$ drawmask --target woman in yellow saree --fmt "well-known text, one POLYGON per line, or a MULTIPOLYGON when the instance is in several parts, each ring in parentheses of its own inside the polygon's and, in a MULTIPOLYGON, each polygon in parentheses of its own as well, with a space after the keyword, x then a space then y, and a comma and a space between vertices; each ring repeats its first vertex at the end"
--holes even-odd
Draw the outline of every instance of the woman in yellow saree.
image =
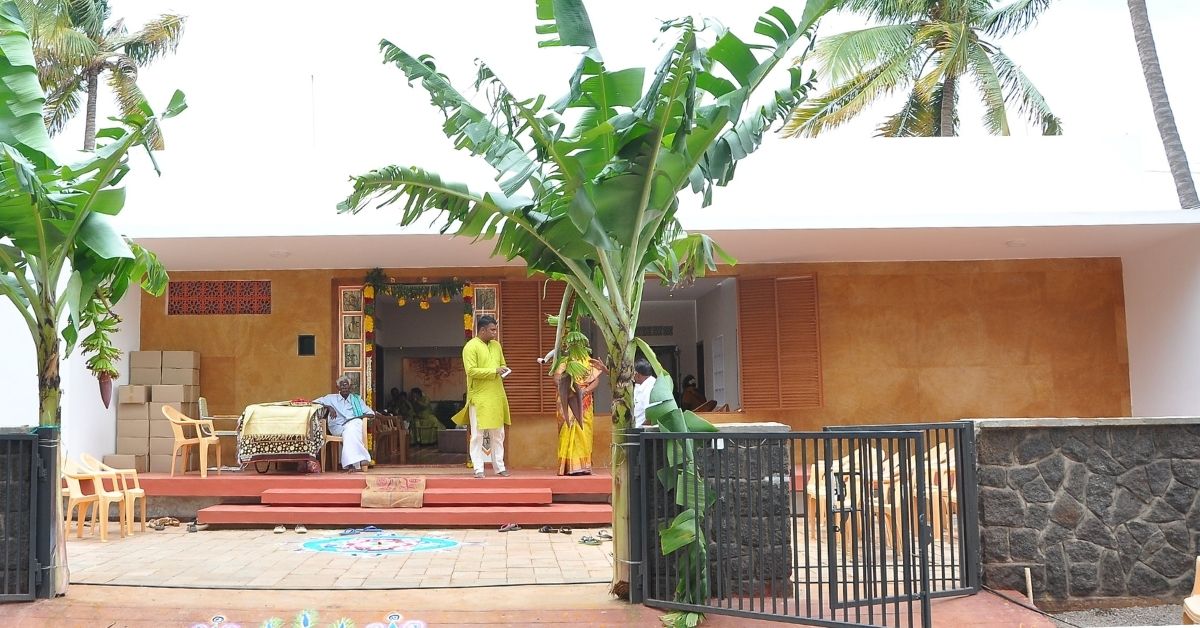
POLYGON ((607 367, 599 360, 590 357, 585 359, 574 359, 563 363, 555 372, 558 388, 557 416, 559 427, 557 454, 558 462, 558 475, 590 475, 593 444, 593 392, 599 383, 600 375, 607 372, 607 367), (579 373, 573 376, 571 372, 579 373))

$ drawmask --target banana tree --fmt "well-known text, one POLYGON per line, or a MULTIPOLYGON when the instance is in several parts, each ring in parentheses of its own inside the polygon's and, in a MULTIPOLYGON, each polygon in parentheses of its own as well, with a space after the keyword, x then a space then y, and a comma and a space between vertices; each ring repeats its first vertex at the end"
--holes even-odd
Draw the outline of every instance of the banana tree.
MULTIPOLYGON (((81 163, 64 165, 55 160, 41 112, 45 97, 38 80, 30 39, 14 3, 0 5, 0 118, 0 291, 17 309, 30 332, 36 348, 40 425, 53 435, 60 424, 60 360, 80 344, 92 355, 87 364, 98 377, 117 375, 112 361, 118 355, 110 338, 120 320, 111 309, 131 287, 138 286, 154 295, 162 295, 168 277, 154 255, 122 237, 111 220, 124 206, 125 192, 120 183, 128 172, 127 153, 139 144, 150 150, 148 138, 159 121, 144 101, 137 111, 118 120, 122 125, 100 131, 99 136, 108 141, 81 163), (79 335, 88 334, 79 344, 79 335)), ((48 542, 57 567, 66 563, 59 536, 62 527, 49 523, 48 542)), ((161 117, 170 118, 186 108, 182 94, 177 92, 161 117)), ((61 488, 55 479, 52 516, 44 521, 61 521, 61 488)), ((66 590, 61 581, 65 571, 56 569, 53 592, 66 590)), ((52 449, 51 471, 55 468, 58 453, 52 449)))
MULTIPOLYGON (((798 22, 778 6, 767 11, 754 26, 758 41, 750 44, 716 23, 685 17, 663 23, 669 46, 655 71, 642 68, 610 69, 603 62, 583 0, 536 0, 537 32, 545 37, 538 46, 567 46, 581 49, 580 61, 567 81, 568 93, 553 102, 543 95, 525 99, 515 96, 485 62, 478 62, 474 86, 487 103, 479 108, 439 73, 431 55, 414 55, 386 39, 380 45, 386 62, 394 63, 411 82, 418 81, 445 116, 443 131, 457 148, 483 158, 496 172, 497 187, 479 192, 414 165, 392 165, 353 178, 353 192, 337 206, 340 212, 358 212, 370 205, 400 205, 403 226, 435 214, 444 232, 494 242, 493 255, 525 261, 528 271, 563 281, 566 287, 558 321, 565 324, 570 300, 580 300, 608 347, 615 441, 631 424, 633 362, 636 350, 635 331, 647 274, 670 284, 683 284, 715 268, 718 259, 730 260, 706 235, 685 233, 677 219, 680 193, 690 187, 708 206, 715 186, 728 185, 740 160, 759 147, 763 134, 804 100, 813 79, 796 64, 789 68, 784 84, 756 107, 750 99, 792 49, 811 50, 814 25, 838 0, 808 0, 798 22)), ((618 445, 612 458, 615 552, 614 594, 628 595, 627 496, 624 449, 618 445)), ((559 324, 555 346, 562 345, 563 327, 559 324)))

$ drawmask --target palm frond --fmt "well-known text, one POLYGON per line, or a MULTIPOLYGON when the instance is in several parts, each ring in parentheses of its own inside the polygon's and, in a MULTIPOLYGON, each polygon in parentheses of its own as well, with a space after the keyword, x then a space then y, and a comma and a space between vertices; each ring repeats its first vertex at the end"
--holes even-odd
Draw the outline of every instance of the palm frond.
POLYGON ((969 60, 970 66, 982 96, 985 107, 985 112, 983 116, 983 124, 990 134, 1008 136, 1010 131, 1006 113, 1003 88, 995 67, 990 60, 987 50, 981 45, 976 44, 971 46, 969 53, 969 60))
POLYGON ((47 129, 51 136, 55 135, 62 130, 77 112, 86 94, 86 85, 82 74, 76 74, 68 80, 57 84, 48 91, 46 102, 43 109, 43 116, 47 129))
POLYGON ((894 24, 914 21, 928 18, 931 3, 927 0, 845 0, 840 6, 841 10, 860 14, 874 21, 894 24))
POLYGON ((1062 135, 1062 122, 1050 109, 1042 94, 1017 65, 997 48, 990 56, 1006 94, 1006 102, 1011 104, 1033 124, 1040 127, 1043 135, 1062 135))
POLYGON ((974 34, 966 23, 933 22, 924 25, 918 30, 917 39, 921 41, 932 41, 938 52, 933 69, 920 78, 922 91, 930 91, 947 76, 956 78, 965 72, 969 63, 969 52, 975 40, 974 34))
MULTIPOLYGON (((113 91, 118 103, 118 108, 122 117, 127 117, 137 114, 140 110, 141 105, 146 99, 144 95, 137 84, 138 68, 134 59, 122 56, 109 63, 107 75, 107 83, 113 91)), ((152 150, 161 150, 165 148, 161 132, 157 124, 152 124, 145 131, 146 138, 152 150)))
MULTIPOLYGON (((847 81, 834 87, 825 94, 812 99, 793 111, 783 129, 783 135, 793 137, 816 137, 822 132, 839 126, 847 122, 876 100, 912 82, 915 78, 918 67, 917 49, 911 47, 883 63, 868 69, 847 81)), ((928 92, 930 88, 921 88, 928 92)))
POLYGON ((1054 0, 1016 0, 1005 6, 993 9, 983 16, 976 27, 989 35, 996 37, 1003 37, 1021 32, 1033 25, 1043 12, 1049 8, 1054 0))
POLYGON ((419 60, 385 39, 379 43, 386 62, 393 63, 404 72, 409 81, 420 80, 423 88, 429 93, 432 103, 440 109, 447 118, 443 126, 443 133, 454 142, 455 148, 468 150, 472 155, 479 155, 496 170, 501 189, 508 195, 514 194, 537 172, 538 164, 527 154, 525 149, 511 133, 496 126, 490 116, 479 110, 451 85, 445 76, 438 73, 432 57, 424 54, 419 60))
POLYGON ((140 65, 145 65, 169 53, 175 52, 181 40, 186 20, 185 16, 170 14, 164 14, 148 22, 124 44, 125 53, 135 60, 140 65))
POLYGON ((933 94, 929 92, 922 92, 918 87, 914 86, 900 111, 890 116, 876 128, 876 137, 931 137, 935 135, 935 128, 938 115, 933 105, 933 94))
POLYGON ((842 33, 821 39, 817 45, 815 55, 823 72, 827 73, 832 83, 842 83, 861 73, 863 68, 877 65, 901 53, 911 46, 917 30, 915 24, 903 24, 879 26, 842 33))

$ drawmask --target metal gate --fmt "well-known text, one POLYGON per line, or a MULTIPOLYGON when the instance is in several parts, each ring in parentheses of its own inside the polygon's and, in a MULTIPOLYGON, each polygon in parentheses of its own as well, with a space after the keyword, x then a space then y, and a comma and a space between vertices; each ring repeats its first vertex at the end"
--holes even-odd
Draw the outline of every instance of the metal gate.
POLYGON ((918 430, 840 430, 814 433, 769 432, 701 434, 633 433, 629 443, 637 447, 632 463, 631 526, 631 582, 639 583, 634 599, 656 607, 825 626, 931 626, 931 543, 925 433, 918 430))
POLYGON ((4 545, 0 552, 0 603, 32 600, 35 595, 36 578, 39 571, 35 553, 36 545, 36 481, 38 477, 37 435, 26 431, 0 430, 0 518, 0 541, 4 545))

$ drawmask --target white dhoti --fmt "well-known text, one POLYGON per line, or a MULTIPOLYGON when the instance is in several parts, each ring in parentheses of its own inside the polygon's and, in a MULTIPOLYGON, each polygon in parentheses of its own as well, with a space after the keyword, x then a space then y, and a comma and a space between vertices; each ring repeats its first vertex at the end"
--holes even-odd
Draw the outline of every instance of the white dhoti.
POLYGON ((363 420, 359 418, 354 418, 339 426, 330 426, 330 431, 333 435, 342 437, 340 460, 341 468, 348 468, 357 464, 361 463, 365 466, 370 460, 370 455, 365 445, 363 420))
POLYGON ((485 465, 489 458, 496 474, 506 470, 504 462, 504 443, 505 431, 503 426, 493 429, 478 429, 477 424, 476 409, 472 405, 468 411, 471 431, 469 448, 472 465, 475 473, 482 473, 485 465))

